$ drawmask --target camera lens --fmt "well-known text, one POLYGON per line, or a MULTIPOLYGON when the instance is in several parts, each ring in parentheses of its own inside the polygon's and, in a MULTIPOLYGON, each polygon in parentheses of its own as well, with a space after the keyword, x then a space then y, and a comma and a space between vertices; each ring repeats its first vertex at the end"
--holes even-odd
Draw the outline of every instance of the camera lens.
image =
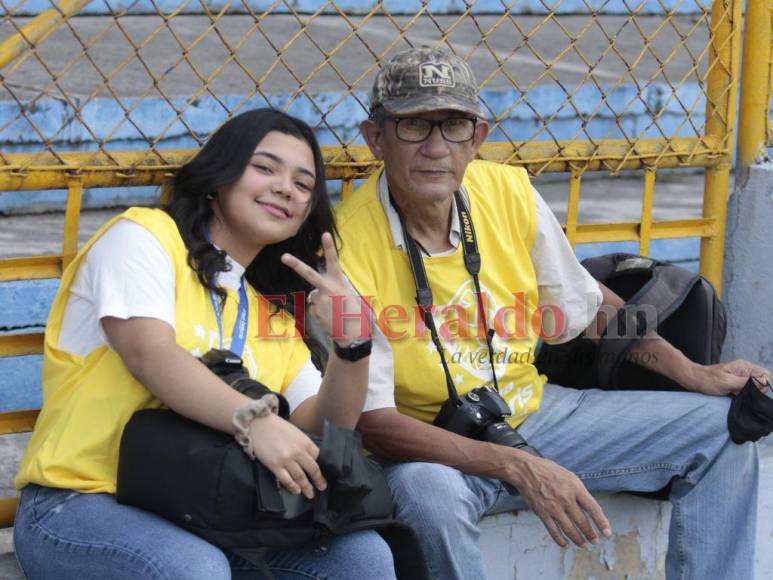
POLYGON ((525 445, 523 438, 506 422, 501 422, 491 423, 484 428, 481 433, 480 439, 486 441, 505 446, 514 447, 519 447, 525 445))

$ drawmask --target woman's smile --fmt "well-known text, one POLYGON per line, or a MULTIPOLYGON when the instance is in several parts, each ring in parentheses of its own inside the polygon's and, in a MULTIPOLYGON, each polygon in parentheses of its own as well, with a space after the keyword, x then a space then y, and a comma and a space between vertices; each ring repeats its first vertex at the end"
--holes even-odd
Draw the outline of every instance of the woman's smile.
POLYGON ((256 200, 256 201, 263 209, 267 213, 272 216, 283 220, 288 219, 292 217, 292 212, 288 209, 281 205, 266 201, 256 200))

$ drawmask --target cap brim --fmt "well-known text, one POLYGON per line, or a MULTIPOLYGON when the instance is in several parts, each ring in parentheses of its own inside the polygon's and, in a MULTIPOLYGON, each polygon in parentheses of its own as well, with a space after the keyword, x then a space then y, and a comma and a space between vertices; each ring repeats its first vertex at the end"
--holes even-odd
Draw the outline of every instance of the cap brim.
POLYGON ((423 113, 438 110, 450 110, 462 112, 482 118, 484 116, 479 106, 466 99, 456 99, 447 95, 443 96, 423 96, 415 98, 401 98, 384 100, 381 104, 386 111, 392 114, 401 115, 423 113))

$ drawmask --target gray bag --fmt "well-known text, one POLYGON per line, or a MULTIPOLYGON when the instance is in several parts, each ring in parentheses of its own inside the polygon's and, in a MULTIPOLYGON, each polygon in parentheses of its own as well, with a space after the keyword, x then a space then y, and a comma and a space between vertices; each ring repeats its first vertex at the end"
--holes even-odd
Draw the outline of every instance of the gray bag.
MULTIPOLYGON (((584 260, 582 264, 592 276, 622 297, 627 302, 609 323, 604 337, 597 343, 581 336, 561 345, 542 345, 537 357, 536 366, 553 383, 575 388, 630 389, 639 390, 676 390, 681 388, 677 383, 627 360, 625 355, 649 328, 656 328, 658 333, 693 361, 702 364, 714 364, 719 362, 726 331, 726 312, 712 285, 703 277, 677 265, 634 254, 614 253, 584 260)), ((649 354, 645 352, 638 355, 643 357, 649 354)))

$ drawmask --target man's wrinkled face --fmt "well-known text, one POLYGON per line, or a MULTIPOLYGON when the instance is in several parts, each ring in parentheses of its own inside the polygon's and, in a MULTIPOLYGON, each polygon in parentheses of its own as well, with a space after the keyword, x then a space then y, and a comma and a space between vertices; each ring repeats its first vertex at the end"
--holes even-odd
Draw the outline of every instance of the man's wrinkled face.
POLYGON ((460 186, 466 167, 474 158, 480 146, 488 133, 488 126, 485 121, 478 120, 471 140, 459 143, 451 142, 444 137, 439 126, 434 126, 428 138, 420 143, 408 142, 400 139, 397 134, 396 121, 405 118, 417 118, 432 121, 441 121, 461 116, 459 112, 448 110, 438 110, 430 112, 398 116, 388 116, 382 125, 369 120, 363 123, 361 129, 374 155, 384 162, 387 179, 392 193, 402 198, 417 202, 436 202, 450 197, 460 186))

